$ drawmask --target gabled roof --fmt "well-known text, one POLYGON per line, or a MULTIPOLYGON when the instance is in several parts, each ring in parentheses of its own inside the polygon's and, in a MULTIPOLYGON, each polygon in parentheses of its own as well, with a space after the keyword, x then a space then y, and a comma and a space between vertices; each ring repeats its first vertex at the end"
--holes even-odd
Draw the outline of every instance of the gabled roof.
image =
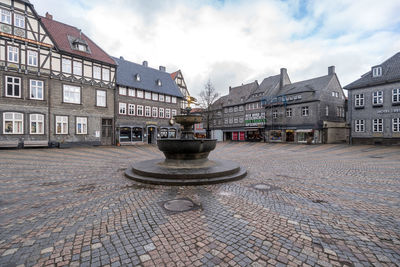
POLYGON ((101 62, 113 65, 115 65, 115 63, 107 53, 105 52, 85 35, 78 30, 76 27, 65 24, 46 17, 39 17, 54 41, 56 46, 60 51, 65 52, 101 62), (71 44, 69 38, 79 38, 88 44, 89 50, 90 48, 90 53, 85 52, 72 49, 71 44))
POLYGON ((259 85, 257 81, 248 84, 244 84, 240 86, 230 88, 226 101, 224 101, 224 106, 228 106, 240 104, 245 103, 245 102, 250 94, 256 90, 257 90, 259 85))
POLYGON ((247 100, 249 102, 259 101, 260 100, 266 96, 272 94, 275 88, 279 86, 280 79, 280 75, 279 74, 277 75, 268 77, 263 80, 257 89, 253 92, 252 92, 247 100))
POLYGON ((222 107, 224 104, 224 103, 228 97, 228 95, 224 95, 226 96, 223 96, 218 99, 212 104, 212 108, 213 110, 222 109, 222 107))
POLYGON ((378 77, 372 77, 372 70, 368 72, 361 76, 361 78, 349 84, 344 87, 346 89, 352 89, 371 86, 381 84, 398 81, 400 81, 400 52, 395 54, 395 55, 388 59, 379 66, 382 67, 382 75, 378 77))
POLYGON ((148 67, 119 58, 112 57, 117 64, 117 72, 116 77, 118 85, 141 89, 158 93, 165 94, 182 98, 183 96, 180 90, 173 79, 171 77, 169 73, 148 67), (161 80, 161 86, 157 86, 157 80, 161 80), (140 81, 135 80, 138 73, 140 77, 140 81))

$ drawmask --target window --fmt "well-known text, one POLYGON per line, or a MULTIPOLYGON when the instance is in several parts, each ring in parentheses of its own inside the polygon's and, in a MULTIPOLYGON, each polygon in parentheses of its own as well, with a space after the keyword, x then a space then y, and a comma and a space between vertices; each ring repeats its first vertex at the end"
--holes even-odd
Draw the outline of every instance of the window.
POLYGON ((383 91, 375 91, 377 92, 373 92, 373 105, 379 105, 383 104, 383 91))
POLYGON ((152 93, 152 100, 154 101, 158 101, 158 94, 156 93, 152 93))
POLYGON ((224 113, 228 113, 228 108, 224 108, 224 113))
POLYGON ((76 117, 76 134, 87 134, 87 118, 85 117, 76 117))
POLYGON ((292 108, 288 108, 286 111, 286 116, 288 117, 292 117, 292 108))
POLYGON ((119 114, 126 114, 126 103, 119 103, 119 114))
POLYGON ((233 122, 233 118, 229 118, 229 124, 232 124, 233 122))
POLYGON ((151 97, 151 92, 145 92, 145 99, 149 99, 150 101, 151 97))
POLYGON ((133 104, 129 104, 128 107, 128 115, 135 115, 135 105, 133 104))
POLYGON ((5 77, 6 81, 6 89, 5 87, 6 92, 5 96, 10 97, 21 98, 21 79, 17 77, 13 77, 7 76, 5 77))
POLYGON ((103 68, 102 71, 102 77, 104 81, 110 81, 110 70, 105 68, 103 68))
POLYGON ((172 109, 171 111, 172 115, 172 117, 176 116, 177 114, 177 110, 176 109, 172 109))
POLYGON ((400 132, 400 118, 393 118, 392 121, 392 131, 395 132, 400 132))
POLYGON ((240 106, 239 107, 239 111, 243 111, 244 109, 242 105, 240 106))
POLYGON ((355 95, 355 107, 363 107, 364 105, 364 94, 359 94, 355 95))
MULTIPOLYGON (((334 91, 332 93, 333 98, 334 97, 340 98, 339 97, 339 93, 334 91)), ((300 97, 299 99, 301 99, 300 97)))
POLYGON ((25 17, 22 15, 18 14, 14 14, 14 26, 21 28, 25 28, 25 17))
POLYGON ((156 117, 154 118, 158 117, 158 108, 156 107, 152 107, 152 117, 156 117))
POLYGON ((299 100, 303 99, 302 98, 302 95, 298 95, 297 98, 299 100))
POLYGON ((373 132, 383 132, 383 119, 373 119, 373 132))
POLYGON ((101 79, 101 67, 97 66, 93 66, 93 78, 96 79, 101 79))
POLYGON ((355 120, 355 132, 364 132, 365 130, 365 121, 363 120, 355 120))
POLYGON ((302 116, 309 116, 309 108, 310 107, 306 106, 301 108, 302 112, 302 116))
POLYGON ((101 90, 97 90, 96 93, 96 105, 102 107, 106 107, 106 91, 101 90))
POLYGON ((168 119, 171 117, 170 110, 171 109, 165 109, 165 118, 169 118, 168 119))
POLYGON ((222 115, 220 110, 219 112, 218 110, 217 115, 217 116, 221 116, 222 115))
POLYGON ((119 94, 122 95, 126 95, 126 88, 124 87, 119 87, 119 94))
POLYGON ((238 123, 238 117, 234 117, 234 123, 238 123))
POLYGON ((175 103, 173 104, 177 103, 177 98, 176 97, 172 97, 171 99, 172 103, 175 103))
POLYGON ((229 107, 229 113, 232 113, 233 111, 233 107, 229 107))
POLYGON ((345 116, 345 112, 344 107, 338 107, 338 116, 342 118, 346 117, 345 116))
POLYGON ((164 118, 164 108, 159 108, 159 118, 164 118))
POLYGON ((273 110, 272 117, 276 119, 278 116, 278 111, 277 110, 273 110))
POLYGON ((66 85, 63 86, 64 91, 63 96, 64 96, 63 101, 63 102, 67 103, 80 104, 81 102, 81 88, 76 86, 66 85))
POLYGON ((151 107, 149 106, 145 106, 145 117, 150 117, 151 115, 151 107))
POLYGON ((159 94, 159 100, 160 102, 164 102, 164 95, 163 94, 159 94))
POLYGON ((141 90, 137 90, 137 97, 139 98, 143 98, 143 91, 141 90))
POLYGON ((43 100, 43 81, 35 80, 30 80, 30 99, 43 100))
POLYGON ((325 115, 328 116, 329 116, 329 106, 326 106, 325 109, 325 115))
POLYGON ((66 116, 56 116, 56 134, 68 134, 68 117, 66 116))
POLYGON ((244 118, 242 117, 239 118, 239 123, 243 123, 244 122, 244 118))
POLYGON ((30 134, 44 134, 44 115, 40 114, 30 114, 30 134))
POLYGON ((63 58, 62 61, 62 71, 66 73, 71 73, 71 60, 69 59, 63 58))
POLYGON ((38 64, 38 53, 35 51, 28 50, 28 65, 31 66, 35 66, 35 68, 38 64))
POLYGON ((228 124, 228 119, 226 117, 224 120, 224 124, 228 124))
POLYGON ((392 103, 400 103, 400 88, 398 89, 393 89, 392 92, 392 103))
POLYGON ((136 74, 135 76, 135 80, 138 81, 142 80, 141 79, 139 74, 136 74))
POLYGON ((162 86, 162 83, 160 79, 159 78, 156 82, 156 83, 158 86, 162 86))
POLYGON ((7 24, 11 24, 11 13, 10 11, 1 9, 1 22, 7 24))
POLYGON ((238 106, 235 106, 234 108, 234 112, 238 112, 238 106))
POLYGON ((382 76, 382 67, 375 67, 372 69, 373 73, 373 77, 377 77, 382 76))
POLYGON ((143 116, 143 106, 142 105, 138 105, 137 108, 137 116, 143 116))
POLYGON ((128 89, 128 96, 134 97, 135 95, 135 89, 128 89))
POLYGON ((18 54, 19 49, 17 47, 9 46, 8 47, 8 61, 11 62, 18 63, 19 61, 19 52, 18 54))
POLYGON ((171 103, 169 102, 171 102, 171 97, 169 96, 165 96, 165 102, 171 103))
POLYGON ((21 113, 6 112, 4 113, 3 114, 3 133, 6 134, 23 134, 23 114, 21 113))
POLYGON ((82 76, 82 64, 81 62, 73 61, 73 74, 80 76, 82 76))

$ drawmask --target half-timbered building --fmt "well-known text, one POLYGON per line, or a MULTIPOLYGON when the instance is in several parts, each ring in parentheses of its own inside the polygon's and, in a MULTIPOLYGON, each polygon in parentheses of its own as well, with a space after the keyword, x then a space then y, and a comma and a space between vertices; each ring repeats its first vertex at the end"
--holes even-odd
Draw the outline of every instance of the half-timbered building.
POLYGON ((187 100, 189 96, 190 98, 190 94, 185 81, 181 70, 178 70, 178 71, 171 73, 171 77, 175 82, 179 88, 183 96, 183 98, 181 102, 181 108, 184 109, 187 107, 188 107, 188 102, 187 100))

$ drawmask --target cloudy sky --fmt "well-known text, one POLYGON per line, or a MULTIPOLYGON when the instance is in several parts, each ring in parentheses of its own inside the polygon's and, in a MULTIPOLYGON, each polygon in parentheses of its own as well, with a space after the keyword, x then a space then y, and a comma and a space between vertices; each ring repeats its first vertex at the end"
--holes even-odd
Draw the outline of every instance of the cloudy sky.
POLYGON ((150 67, 166 66, 168 73, 181 69, 192 95, 198 95, 209 78, 221 95, 227 94, 229 86, 235 86, 256 80, 260 83, 266 77, 278 74, 281 67, 287 68, 292 82, 326 75, 328 66, 335 65, 340 82, 344 86, 358 78, 374 65, 378 64, 400 51, 400 0, 318 0, 312 1, 300 0, 131 0, 30 0, 40 15, 44 15, 47 11, 53 15, 54 19, 80 28, 93 40, 112 56, 122 56, 126 59, 138 63, 147 60, 150 67))

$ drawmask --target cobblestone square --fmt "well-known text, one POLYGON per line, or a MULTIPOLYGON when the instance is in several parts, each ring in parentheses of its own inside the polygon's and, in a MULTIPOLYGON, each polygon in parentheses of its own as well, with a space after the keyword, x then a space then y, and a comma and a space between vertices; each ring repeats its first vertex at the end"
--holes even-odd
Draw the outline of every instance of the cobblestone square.
POLYGON ((210 159, 220 158, 235 161, 248 170, 247 177, 235 182, 205 186, 172 187, 140 184, 126 178, 123 171, 134 162, 164 157, 155 146, 97 147, 83 147, 67 149, 46 149, 0 150, 0 266, 287 266, 400 266, 400 148, 384 146, 310 145, 248 143, 220 143, 210 155, 210 159), (159 204, 174 199, 190 199, 197 208, 182 212, 168 212, 159 204))

